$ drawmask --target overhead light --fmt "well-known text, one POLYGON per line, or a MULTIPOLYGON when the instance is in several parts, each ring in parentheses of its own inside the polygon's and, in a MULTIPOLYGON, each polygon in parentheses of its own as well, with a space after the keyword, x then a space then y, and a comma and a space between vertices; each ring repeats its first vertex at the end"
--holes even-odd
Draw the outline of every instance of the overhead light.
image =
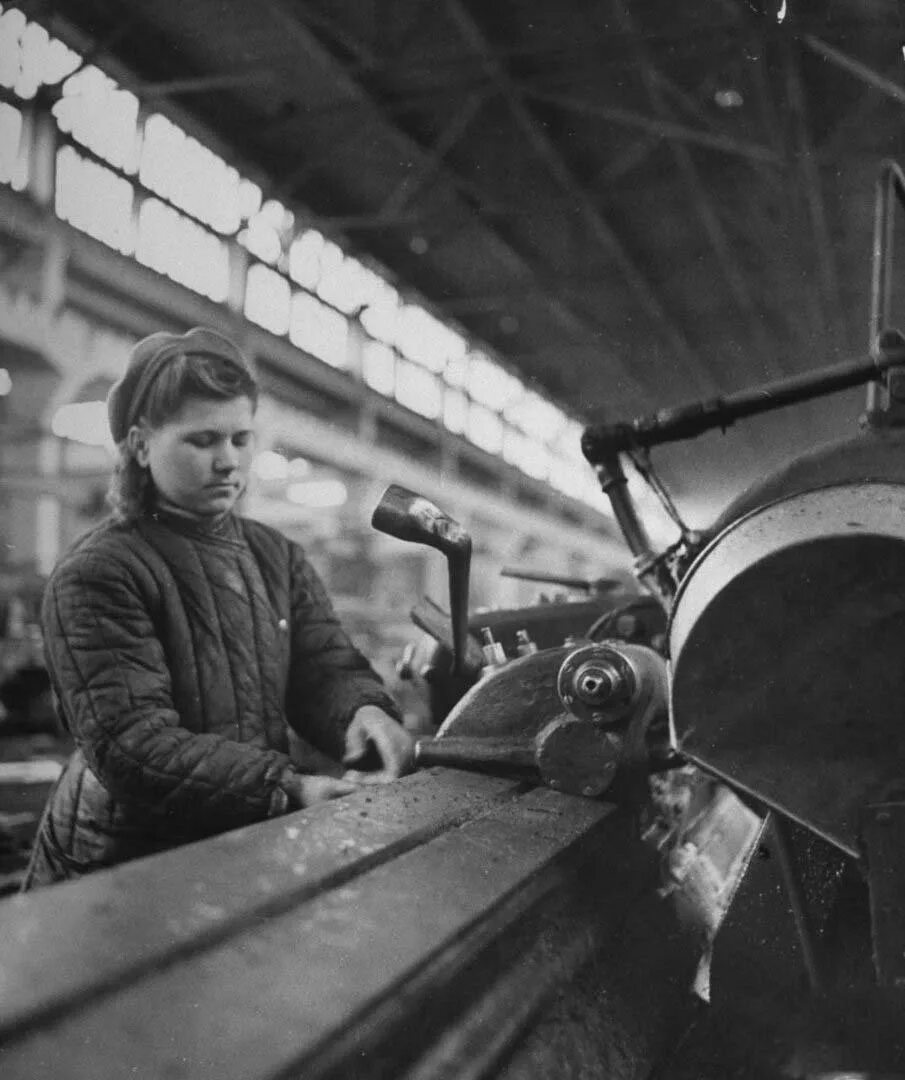
POLYGON ((303 457, 295 456, 288 463, 288 475, 290 479, 296 480, 308 475, 311 470, 311 463, 303 457))
POLYGON ((777 22, 782 23, 786 17, 787 11, 787 4, 786 0, 782 0, 780 7, 777 12, 777 22))
POLYGON ((90 402, 70 403, 59 407, 53 417, 51 423, 51 430, 55 436, 90 446, 102 446, 112 450, 114 445, 109 426, 106 402, 102 401, 90 401, 90 402))
POLYGON ((715 92, 714 97, 714 101, 719 107, 728 109, 741 107, 745 102, 742 96, 736 89, 720 89, 715 92))
POLYGON ((313 480, 289 484, 286 490, 286 496, 288 500, 298 505, 315 509, 325 509, 338 507, 344 505, 347 500, 348 494, 345 484, 338 480, 313 480))
POLYGON ((12 378, 7 368, 0 368, 0 397, 5 397, 12 391, 12 378))

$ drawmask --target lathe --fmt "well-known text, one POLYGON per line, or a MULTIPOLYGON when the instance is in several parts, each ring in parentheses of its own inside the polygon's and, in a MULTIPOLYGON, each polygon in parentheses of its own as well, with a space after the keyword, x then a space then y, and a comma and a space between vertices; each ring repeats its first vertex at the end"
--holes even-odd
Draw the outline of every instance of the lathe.
POLYGON ((526 624, 505 648, 488 625, 480 642, 471 635, 467 607, 470 539, 454 520, 415 493, 393 485, 374 513, 375 528, 442 551, 449 563, 450 625, 436 632, 450 652, 456 699, 436 735, 417 744, 418 772, 397 783, 8 902, 0 908, 0 1072, 10 1080, 46 1075, 75 1078, 438 1078, 822 1076, 905 1076, 905 338, 888 323, 893 207, 905 198, 905 176, 887 163, 878 189, 869 357, 751 391, 585 432, 582 444, 636 559, 636 575, 664 614, 659 623, 620 619, 619 604, 559 642, 536 645, 526 624), (651 447, 860 383, 871 386, 860 433, 808 455, 744 493, 703 534, 685 528, 650 464, 651 447), (681 539, 666 552, 654 552, 624 485, 623 458, 635 462, 678 522, 681 539))

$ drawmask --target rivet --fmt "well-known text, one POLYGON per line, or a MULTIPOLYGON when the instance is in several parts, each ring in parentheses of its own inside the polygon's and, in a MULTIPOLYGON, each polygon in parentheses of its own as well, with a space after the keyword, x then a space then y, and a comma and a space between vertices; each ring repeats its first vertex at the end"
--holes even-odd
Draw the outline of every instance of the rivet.
POLYGON ((876 822, 879 824, 883 824, 885 825, 890 823, 892 819, 891 814, 887 811, 879 811, 876 816, 876 822))

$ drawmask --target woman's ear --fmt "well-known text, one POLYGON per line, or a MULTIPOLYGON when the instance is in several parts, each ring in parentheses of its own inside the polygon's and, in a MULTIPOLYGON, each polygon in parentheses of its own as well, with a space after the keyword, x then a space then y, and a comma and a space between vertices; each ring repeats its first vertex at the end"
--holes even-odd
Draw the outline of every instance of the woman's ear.
POLYGON ((126 440, 130 451, 136 462, 142 467, 147 467, 149 458, 147 432, 146 428, 142 425, 133 425, 128 431, 126 440))

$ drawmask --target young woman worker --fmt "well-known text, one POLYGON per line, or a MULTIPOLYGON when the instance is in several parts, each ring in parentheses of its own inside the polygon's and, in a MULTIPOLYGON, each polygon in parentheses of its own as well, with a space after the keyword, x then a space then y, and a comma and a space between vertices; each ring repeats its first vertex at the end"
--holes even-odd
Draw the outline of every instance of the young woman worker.
POLYGON ((363 775, 342 769, 374 747, 382 760, 381 780, 399 777, 412 763, 412 740, 397 721, 398 711, 379 678, 346 635, 304 550, 273 529, 233 513, 246 483, 253 450, 257 383, 242 353, 227 339, 206 328, 182 334, 156 333, 135 345, 121 380, 110 390, 107 412, 120 457, 111 483, 112 516, 81 539, 61 558, 48 583, 43 610, 46 655, 59 709, 78 746, 50 797, 38 832, 24 889, 66 879, 352 792, 363 775), (288 757, 287 722, 299 735, 308 758, 288 757))

